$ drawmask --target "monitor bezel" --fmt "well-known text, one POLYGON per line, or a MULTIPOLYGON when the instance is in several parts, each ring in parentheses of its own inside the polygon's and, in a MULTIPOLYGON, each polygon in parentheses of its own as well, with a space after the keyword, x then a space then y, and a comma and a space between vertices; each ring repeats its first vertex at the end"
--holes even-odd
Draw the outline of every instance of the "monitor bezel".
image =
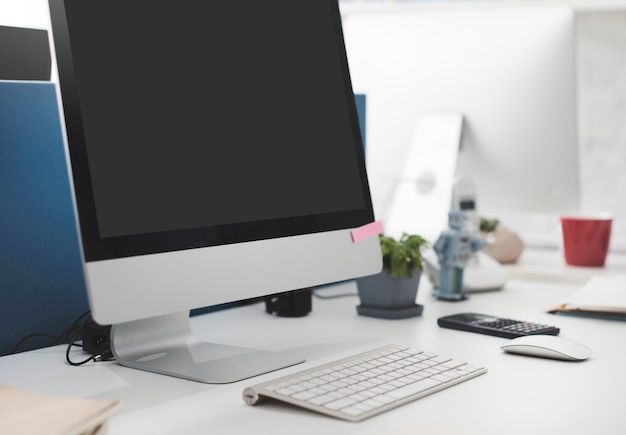
POLYGON ((236 223, 178 230, 104 238, 100 236, 91 176, 89 166, 81 109, 74 71, 74 64, 65 12, 65 0, 49 0, 50 10, 59 79, 59 96, 65 118, 66 138, 81 236, 84 257, 86 261, 95 261, 238 243, 353 228, 374 221, 374 215, 365 166, 365 157, 356 105, 351 83, 338 4, 337 0, 325 0, 333 11, 328 15, 332 17, 338 57, 341 63, 346 103, 352 131, 354 152, 359 168, 363 200, 363 208, 303 216, 297 216, 253 222, 236 223))

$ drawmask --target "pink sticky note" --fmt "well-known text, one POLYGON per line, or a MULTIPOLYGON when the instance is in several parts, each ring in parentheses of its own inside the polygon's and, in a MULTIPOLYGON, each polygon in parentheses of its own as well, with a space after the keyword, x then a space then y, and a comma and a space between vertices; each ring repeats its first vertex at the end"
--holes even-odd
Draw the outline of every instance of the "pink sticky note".
POLYGON ((383 225, 381 221, 375 221, 357 228, 353 229, 351 232, 352 241, 355 243, 367 238, 381 234, 384 232, 383 225))

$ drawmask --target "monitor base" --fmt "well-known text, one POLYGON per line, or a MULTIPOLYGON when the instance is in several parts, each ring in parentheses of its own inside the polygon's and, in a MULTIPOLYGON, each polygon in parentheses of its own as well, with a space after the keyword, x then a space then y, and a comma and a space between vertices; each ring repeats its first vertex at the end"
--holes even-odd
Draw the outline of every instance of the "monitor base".
POLYGON ((113 326, 111 332, 111 349, 118 363, 124 366, 166 375, 212 384, 231 383, 304 362, 304 358, 289 352, 271 352, 204 342, 195 337, 189 326, 189 313, 183 312, 134 321, 113 326))

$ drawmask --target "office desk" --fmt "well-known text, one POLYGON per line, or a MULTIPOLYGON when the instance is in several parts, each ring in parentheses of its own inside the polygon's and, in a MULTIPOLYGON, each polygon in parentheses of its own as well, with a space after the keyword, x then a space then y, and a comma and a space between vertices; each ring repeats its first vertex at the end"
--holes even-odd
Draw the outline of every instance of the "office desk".
MULTIPOLYGON (((77 368, 64 363, 64 345, 0 358, 0 383, 40 393, 66 396, 123 399, 125 410, 110 420, 109 435, 149 433, 186 435, 197 434, 393 434, 609 434, 626 433, 626 417, 623 398, 626 386, 625 322, 563 317, 546 314, 544 310, 561 301, 580 287, 578 280, 566 279, 561 282, 554 275, 545 279, 533 268, 538 264, 562 265, 557 251, 546 254, 525 253, 519 265, 511 269, 513 277, 502 291, 476 294, 464 302, 443 302, 432 299, 430 283, 423 278, 417 301, 425 306, 422 317, 402 320, 384 320, 359 316, 356 312, 357 296, 349 296, 333 299, 314 299, 312 313, 305 318, 277 318, 266 314, 261 303, 196 317, 192 322, 197 333, 206 340, 273 350, 298 347, 309 360, 298 366, 237 383, 225 385, 207 385, 121 367, 114 362, 94 363, 77 368), (253 407, 244 404, 240 396, 244 387, 290 372, 307 368, 386 343, 407 344, 484 365, 489 369, 486 374, 360 423, 345 422, 276 402, 266 402, 253 407), (561 335, 588 344, 593 350, 593 357, 581 364, 505 354, 499 347, 505 339, 439 328, 436 323, 437 317, 463 311, 474 311, 553 324, 561 327, 561 335), (528 265, 528 279, 520 279, 528 265)), ((569 270, 582 274, 626 272, 626 258, 610 256, 605 270, 569 270)), ((351 282, 318 290, 321 296, 356 292, 356 286, 351 282)))

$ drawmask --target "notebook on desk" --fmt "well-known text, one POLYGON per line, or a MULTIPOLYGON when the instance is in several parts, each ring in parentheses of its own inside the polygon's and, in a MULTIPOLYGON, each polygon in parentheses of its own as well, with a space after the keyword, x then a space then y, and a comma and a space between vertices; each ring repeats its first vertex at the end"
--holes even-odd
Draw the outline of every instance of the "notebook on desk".
POLYGON ((578 291, 565 300, 563 303, 549 310, 550 313, 557 314, 597 318, 620 320, 626 320, 626 275, 617 275, 615 276, 597 276, 592 278, 578 291))
POLYGON ((103 400, 72 398, 42 395, 24 391, 0 385, 0 433, 16 435, 44 434, 55 435, 105 435, 108 419, 120 411, 122 406, 121 402, 114 400, 103 400))

